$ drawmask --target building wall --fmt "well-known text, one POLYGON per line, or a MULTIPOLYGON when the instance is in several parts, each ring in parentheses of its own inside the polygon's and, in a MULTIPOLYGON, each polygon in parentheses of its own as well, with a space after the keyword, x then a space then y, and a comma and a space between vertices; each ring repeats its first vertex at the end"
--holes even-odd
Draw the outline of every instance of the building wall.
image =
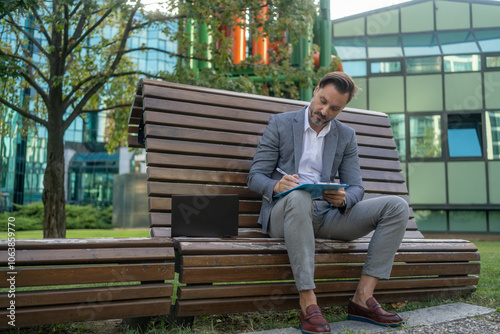
POLYGON ((398 150, 401 156, 417 224, 422 231, 500 233, 500 189, 499 185, 500 158, 500 3, 496 1, 464 1, 419 0, 333 21, 333 43, 342 59, 345 72, 353 76, 362 90, 358 97, 350 103, 351 107, 387 112, 392 124, 398 150))

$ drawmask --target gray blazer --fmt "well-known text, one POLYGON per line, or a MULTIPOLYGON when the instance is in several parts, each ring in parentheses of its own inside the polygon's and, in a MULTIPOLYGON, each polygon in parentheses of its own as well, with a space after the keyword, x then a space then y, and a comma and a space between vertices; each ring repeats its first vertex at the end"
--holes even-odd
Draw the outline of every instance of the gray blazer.
MULTIPOLYGON (((271 115, 266 129, 261 138, 251 166, 247 181, 249 189, 263 196, 262 205, 258 222, 262 225, 263 231, 267 233, 271 210, 279 199, 273 198, 273 187, 283 176, 276 171, 276 166, 290 174, 297 174, 302 151, 305 117, 305 107, 298 111, 271 115)), ((346 207, 340 211, 347 210, 363 198, 364 193, 357 149, 356 135, 353 129, 334 119, 331 123, 331 130, 325 137, 323 157, 323 169, 321 177, 321 182, 333 182, 335 175, 339 174, 340 182, 350 185, 346 190, 346 207)))

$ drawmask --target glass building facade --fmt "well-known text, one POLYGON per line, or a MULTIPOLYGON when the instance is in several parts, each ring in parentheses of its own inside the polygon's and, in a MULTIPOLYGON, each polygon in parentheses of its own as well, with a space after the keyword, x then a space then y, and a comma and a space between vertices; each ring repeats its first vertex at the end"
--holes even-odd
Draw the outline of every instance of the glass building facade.
MULTIPOLYGON (((100 207, 112 204, 113 192, 113 177, 124 170, 129 172, 130 168, 120 168, 122 157, 129 160, 134 157, 120 149, 120 153, 108 154, 105 148, 108 124, 107 111, 96 114, 88 114, 85 122, 80 118, 76 118, 65 133, 66 193, 67 202, 74 204, 91 204, 100 207)), ((13 130, 12 135, 0 137, 0 185, 2 197, 0 199, 0 212, 6 210, 12 210, 14 204, 21 204, 25 205, 34 202, 41 201, 46 160, 47 130, 43 127, 38 127, 36 131, 25 136, 20 135, 17 126, 17 120, 13 120, 12 126, 13 130)), ((137 69, 146 72, 169 71, 174 68, 176 60, 162 52, 149 50, 129 53, 129 58, 137 65, 137 69)), ((128 42, 128 48, 135 48, 145 45, 149 47, 176 53, 177 45, 173 42, 161 31, 161 27, 155 27, 133 35, 128 42)), ((10 36, 4 33, 0 33, 2 41, 15 40, 15 36, 10 36)), ((38 30, 31 28, 35 38, 43 39, 38 30)), ((32 58, 39 63, 42 58, 35 53, 32 58)), ((128 167, 134 166, 134 161, 124 161, 128 167)), ((110 28, 104 31, 108 34, 114 34, 110 28)), ((29 91, 23 91, 20 95, 32 93, 29 91)), ((28 27, 31 22, 25 22, 23 26, 28 27)))
POLYGON ((350 103, 351 107, 385 112, 389 115, 403 166, 417 223, 421 231, 441 233, 500 233, 500 1, 472 1, 416 0, 405 3, 333 21, 333 43, 343 63, 344 71, 354 77, 356 82, 362 89, 357 98, 350 103))

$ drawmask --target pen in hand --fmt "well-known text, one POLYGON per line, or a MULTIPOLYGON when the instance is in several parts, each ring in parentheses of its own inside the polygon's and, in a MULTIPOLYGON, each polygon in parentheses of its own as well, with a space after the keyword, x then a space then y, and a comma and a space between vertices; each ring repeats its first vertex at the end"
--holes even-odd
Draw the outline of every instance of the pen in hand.
POLYGON ((284 176, 288 175, 288 174, 278 167, 277 166, 276 171, 277 171, 283 175, 284 176))

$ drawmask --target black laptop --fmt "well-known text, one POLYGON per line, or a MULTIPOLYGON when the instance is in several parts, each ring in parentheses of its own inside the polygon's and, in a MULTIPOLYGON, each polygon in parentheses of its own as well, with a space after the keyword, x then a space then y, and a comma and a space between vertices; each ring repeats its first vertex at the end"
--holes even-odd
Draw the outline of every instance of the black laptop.
POLYGON ((239 195, 212 195, 208 196, 202 195, 172 195, 171 224, 171 233, 172 237, 230 237, 238 235, 238 223, 239 195))

